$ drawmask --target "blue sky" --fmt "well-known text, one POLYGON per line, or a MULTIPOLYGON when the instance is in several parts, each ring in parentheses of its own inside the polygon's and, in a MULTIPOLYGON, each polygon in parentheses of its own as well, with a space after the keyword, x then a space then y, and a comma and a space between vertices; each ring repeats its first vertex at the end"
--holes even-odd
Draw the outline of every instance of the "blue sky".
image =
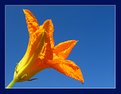
POLYGON ((47 19, 51 19, 53 22, 55 30, 54 33, 55 44, 68 40, 73 39, 79 40, 77 44, 73 49, 71 53, 68 58, 69 59, 74 61, 81 69, 83 73, 83 75, 85 79, 85 83, 83 84, 82 84, 78 81, 68 77, 52 69, 48 69, 44 70, 33 77, 34 78, 38 78, 37 80, 25 82, 17 83, 13 86, 15 87, 28 88, 26 87, 36 88, 34 87, 41 88, 111 88, 115 86, 115 31, 115 7, 113 6, 6 6, 6 32, 5 30, 6 39, 5 37, 6 43, 6 52, 5 73, 5 86, 7 86, 12 79, 15 66, 20 61, 24 54, 26 50, 28 42, 28 33, 24 15, 23 10, 24 9, 29 9, 35 15, 38 20, 39 24, 41 24, 47 19))

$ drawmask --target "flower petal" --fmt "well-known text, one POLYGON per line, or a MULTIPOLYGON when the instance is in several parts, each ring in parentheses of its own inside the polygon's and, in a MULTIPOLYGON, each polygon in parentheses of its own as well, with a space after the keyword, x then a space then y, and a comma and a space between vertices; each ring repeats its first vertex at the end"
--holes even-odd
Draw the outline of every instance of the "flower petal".
POLYGON ((67 40, 69 41, 62 42, 58 44, 58 45, 54 47, 54 53, 58 56, 64 59, 66 59, 70 53, 73 47, 76 45, 77 41, 75 40, 67 40))
POLYGON ((45 54, 42 56, 41 52, 39 58, 42 59, 43 57, 44 56, 44 60, 50 60, 51 59, 52 61, 53 55, 53 50, 52 50, 54 46, 53 32, 54 30, 53 24, 51 20, 47 20, 43 23, 42 27, 44 31, 46 34, 45 42, 46 46, 45 44, 45 50, 44 48, 43 54, 45 54))
POLYGON ((23 10, 26 18, 26 22, 28 27, 28 30, 30 34, 34 33, 38 28, 39 30, 39 25, 37 20, 35 16, 31 13, 32 12, 26 9, 24 10, 23 10))
POLYGON ((49 35, 51 47, 52 49, 54 46, 54 41, 53 37, 54 27, 52 21, 53 20, 47 20, 43 23, 42 27, 43 25, 43 28, 49 35))
POLYGON ((65 75, 80 81, 80 82, 84 83, 84 79, 80 68, 72 61, 70 60, 56 59, 54 60, 50 60, 48 63, 50 66, 52 68, 64 74, 65 74, 65 75))
MULTIPOLYGON (((48 33, 46 32, 44 33, 46 34, 45 37, 46 37, 45 40, 45 46, 42 53, 44 58, 44 60, 52 60, 53 58, 53 51, 51 47, 50 38, 48 33)), ((42 59, 41 56, 42 56, 40 52, 39 58, 42 59)))

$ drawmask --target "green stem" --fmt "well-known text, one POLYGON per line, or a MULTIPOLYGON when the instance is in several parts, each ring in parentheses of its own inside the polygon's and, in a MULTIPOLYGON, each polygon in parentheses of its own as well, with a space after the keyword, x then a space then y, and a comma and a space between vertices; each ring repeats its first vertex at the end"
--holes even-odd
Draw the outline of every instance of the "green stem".
POLYGON ((17 81, 13 79, 6 88, 11 88, 16 82, 17 81))

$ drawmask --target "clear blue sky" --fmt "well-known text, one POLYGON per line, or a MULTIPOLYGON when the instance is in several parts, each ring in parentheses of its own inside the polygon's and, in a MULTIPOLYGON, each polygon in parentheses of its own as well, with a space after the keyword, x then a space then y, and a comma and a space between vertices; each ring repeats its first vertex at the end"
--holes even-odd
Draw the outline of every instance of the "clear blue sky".
POLYGON ((85 79, 85 83, 83 84, 82 84, 78 81, 68 77, 52 69, 47 69, 39 73, 32 78, 38 78, 37 80, 25 82, 17 83, 13 86, 16 87, 27 87, 54 88, 77 88, 75 87, 82 88, 100 88, 109 87, 111 88, 115 86, 115 36, 115 7, 113 6, 6 6, 6 29, 5 33, 6 37, 6 52, 5 73, 5 86, 7 86, 12 79, 15 66, 18 63, 25 53, 28 42, 28 33, 24 15, 23 10, 23 9, 27 9, 31 10, 38 20, 39 24, 41 24, 47 19, 52 19, 55 29, 54 34, 55 44, 71 39, 75 39, 79 41, 72 51, 68 58, 69 59, 74 61, 77 65, 81 67, 82 72, 85 79))

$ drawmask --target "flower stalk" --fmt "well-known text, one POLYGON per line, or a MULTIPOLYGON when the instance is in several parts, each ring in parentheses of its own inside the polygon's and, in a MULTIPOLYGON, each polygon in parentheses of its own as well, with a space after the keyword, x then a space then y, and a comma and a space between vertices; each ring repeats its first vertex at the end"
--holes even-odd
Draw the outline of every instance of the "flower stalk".
POLYGON ((6 88, 8 88, 8 89, 12 87, 16 82, 16 81, 17 80, 13 79, 6 88))

